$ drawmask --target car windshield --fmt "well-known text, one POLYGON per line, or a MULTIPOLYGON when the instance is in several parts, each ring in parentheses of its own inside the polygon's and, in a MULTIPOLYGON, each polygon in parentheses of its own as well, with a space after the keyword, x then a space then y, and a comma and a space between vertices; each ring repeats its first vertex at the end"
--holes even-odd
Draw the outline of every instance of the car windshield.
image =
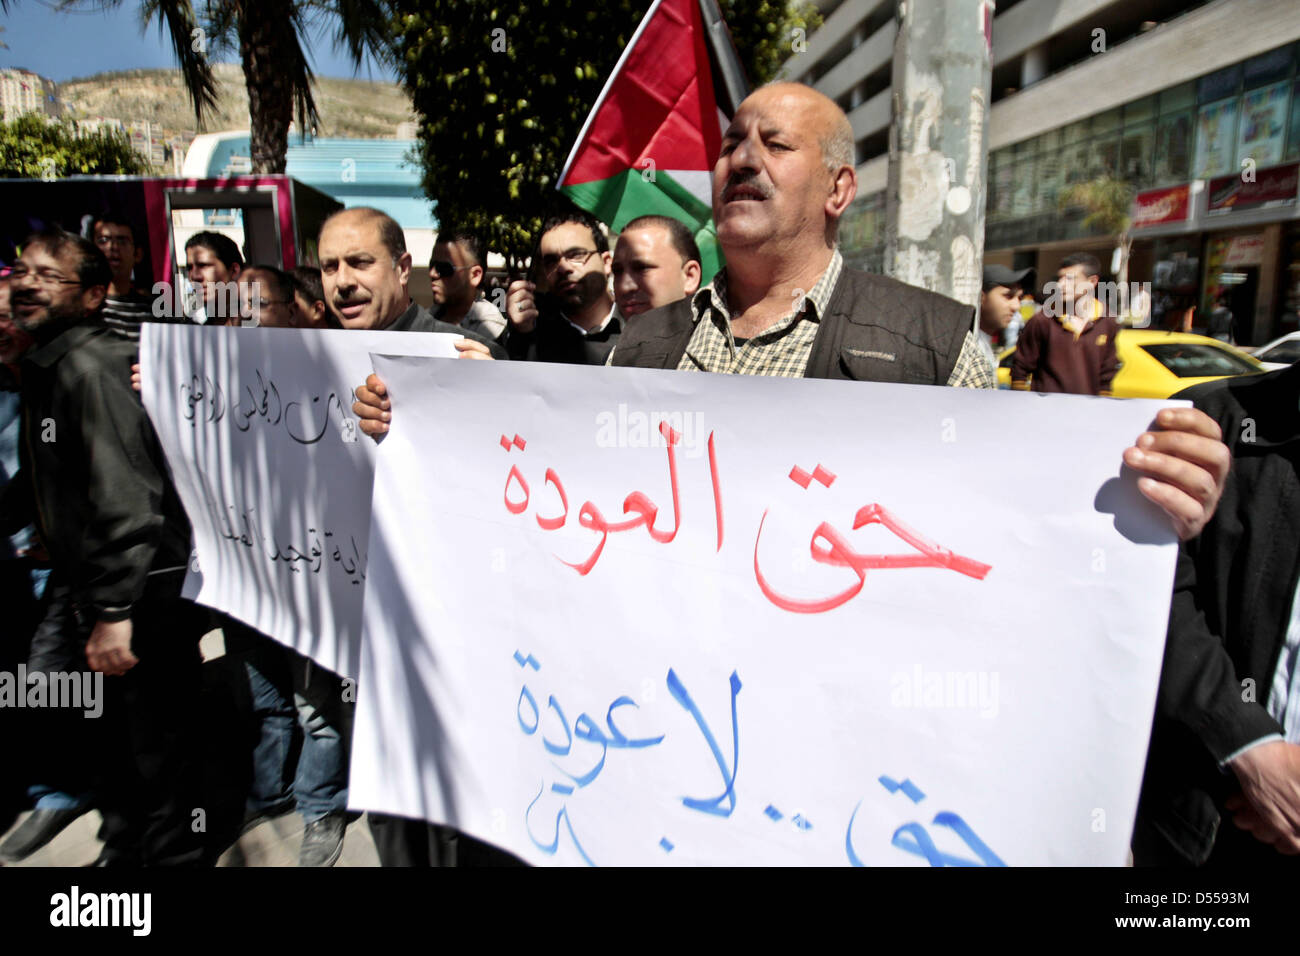
POLYGON ((1300 340, 1291 340, 1280 343, 1267 351, 1256 356, 1260 361, 1275 363, 1285 363, 1292 364, 1300 360, 1300 340))
POLYGON ((1243 357, 1214 346, 1197 343, 1147 344, 1141 347, 1173 374, 1179 378, 1192 377, 1229 376, 1260 371, 1257 367, 1243 357))

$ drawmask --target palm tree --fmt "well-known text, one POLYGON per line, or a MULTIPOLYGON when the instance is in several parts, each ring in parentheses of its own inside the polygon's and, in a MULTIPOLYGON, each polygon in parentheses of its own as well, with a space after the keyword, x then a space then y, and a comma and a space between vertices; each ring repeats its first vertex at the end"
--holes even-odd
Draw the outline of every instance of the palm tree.
POLYGON ((1119 252, 1119 267, 1116 273, 1119 295, 1123 308, 1128 309, 1128 266, 1132 243, 1132 206, 1135 194, 1134 186, 1120 177, 1102 176, 1085 182, 1077 183, 1062 190, 1058 199, 1061 208, 1080 207, 1087 212, 1082 224, 1089 229, 1098 228, 1104 232, 1116 236, 1119 252))
MULTIPOLYGON (((368 54, 381 64, 392 60, 387 3, 381 0, 209 0, 206 16, 214 49, 237 49, 244 74, 249 99, 252 172, 257 173, 283 173, 285 168, 289 124, 295 117, 300 131, 316 127, 319 119, 312 94, 314 79, 304 47, 309 28, 322 16, 335 21, 334 43, 346 49, 354 67, 359 69, 368 54)), ((162 0, 142 0, 147 4, 157 4, 162 0)), ((118 0, 90 0, 94 2, 122 2, 118 0)))
MULTIPOLYGON (((359 68, 368 54, 381 64, 391 62, 392 50, 389 40, 389 18, 386 0, 207 0, 201 24, 190 0, 140 0, 140 16, 145 27, 157 19, 160 31, 169 36, 200 126, 216 103, 216 84, 209 57, 224 50, 237 51, 242 67, 249 99, 252 172, 262 174, 285 172, 289 124, 296 117, 300 130, 317 125, 318 118, 312 92, 314 80, 304 47, 309 27, 320 17, 330 17, 337 23, 333 42, 347 50, 355 68, 359 68)), ((119 8, 124 0, 60 0, 57 10, 88 8, 104 11, 119 8)), ((0 0, 0 11, 8 10, 9 0, 0 0)))

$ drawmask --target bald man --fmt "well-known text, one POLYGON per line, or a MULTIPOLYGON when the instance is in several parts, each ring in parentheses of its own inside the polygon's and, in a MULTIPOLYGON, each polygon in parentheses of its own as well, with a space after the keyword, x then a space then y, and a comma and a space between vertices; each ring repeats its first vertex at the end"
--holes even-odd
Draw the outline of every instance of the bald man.
MULTIPOLYGON (((646 312, 628 325, 609 361, 614 366, 990 388, 997 384, 979 349, 974 308, 892 279, 845 268, 837 243, 838 223, 857 193, 853 133, 845 115, 831 99, 802 84, 776 83, 761 87, 743 101, 724 134, 712 181, 713 218, 727 265, 709 284, 681 301, 646 312)), ((1199 410, 1180 408, 1160 411, 1156 429, 1143 434, 1124 454, 1124 463, 1144 475, 1139 489, 1170 515, 1180 538, 1194 537, 1214 512, 1231 460, 1217 424, 1199 410)), ((367 434, 382 436, 391 411, 382 383, 374 375, 358 391, 355 409, 367 434)))

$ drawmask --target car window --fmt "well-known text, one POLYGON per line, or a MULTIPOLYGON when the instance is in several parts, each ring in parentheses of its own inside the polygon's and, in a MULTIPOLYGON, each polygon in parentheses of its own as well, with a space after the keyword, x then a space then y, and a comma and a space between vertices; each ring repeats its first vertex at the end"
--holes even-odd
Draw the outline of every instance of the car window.
POLYGON ((1173 374, 1179 378, 1188 377, 1228 376, 1259 371, 1258 367, 1243 357, 1223 349, 1200 343, 1145 344, 1142 348, 1173 374))
POLYGON ((1260 361, 1276 363, 1294 363, 1300 360, 1300 340, 1293 340, 1280 343, 1266 352, 1256 356, 1260 361))

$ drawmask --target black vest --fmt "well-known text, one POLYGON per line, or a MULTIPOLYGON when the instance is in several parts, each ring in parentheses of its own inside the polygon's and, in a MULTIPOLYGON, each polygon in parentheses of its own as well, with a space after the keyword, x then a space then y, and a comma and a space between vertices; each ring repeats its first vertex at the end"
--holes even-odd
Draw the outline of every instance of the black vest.
MULTIPOLYGON (((830 298, 812 347, 804 377, 919 384, 947 385, 967 334, 974 328, 974 310, 946 297, 889 278, 845 268, 830 298)), ((613 366, 677 369, 695 328, 690 298, 646 313, 628 323, 614 353, 613 366)))

